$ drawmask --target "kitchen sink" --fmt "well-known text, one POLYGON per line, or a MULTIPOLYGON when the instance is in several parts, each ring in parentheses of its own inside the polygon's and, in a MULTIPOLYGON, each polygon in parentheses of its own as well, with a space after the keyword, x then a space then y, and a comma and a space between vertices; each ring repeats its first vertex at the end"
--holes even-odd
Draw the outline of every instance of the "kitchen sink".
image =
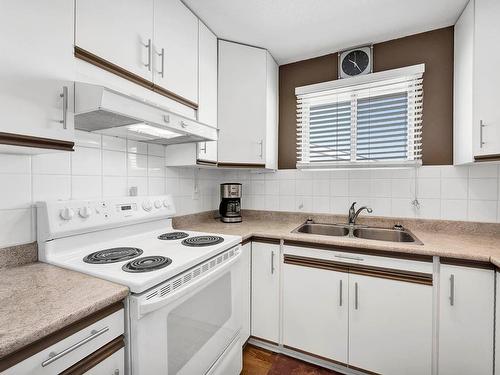
POLYGON ((368 227, 366 228, 357 228, 353 230, 353 236, 358 238, 374 240, 394 242, 404 242, 422 244, 412 233, 405 229, 397 229, 375 228, 368 227))
POLYGON ((324 224, 311 222, 307 222, 292 231, 292 233, 298 233, 342 237, 348 236, 356 238, 374 240, 379 241, 398 242, 421 244, 423 243, 408 230, 401 227, 392 229, 390 228, 382 228, 362 226, 355 225, 351 227, 346 224, 324 224))

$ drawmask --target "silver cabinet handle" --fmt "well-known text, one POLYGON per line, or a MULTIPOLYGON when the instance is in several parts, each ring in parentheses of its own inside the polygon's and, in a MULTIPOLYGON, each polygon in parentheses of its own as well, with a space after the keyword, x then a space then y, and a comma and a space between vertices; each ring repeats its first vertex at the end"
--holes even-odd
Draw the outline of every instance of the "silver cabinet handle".
POLYGON ((180 124, 182 128, 186 128, 188 125, 185 121, 181 121, 180 124))
POLYGON ((263 140, 260 140, 259 143, 260 147, 260 151, 259 156, 261 159, 263 156, 263 140))
POLYGON ((62 351, 58 353, 52 352, 49 354, 49 358, 42 363, 42 368, 48 365, 66 355, 77 349, 83 345, 103 334, 108 331, 109 331, 109 327, 105 327, 97 331, 95 330, 91 330, 91 335, 62 351))
POLYGON ((67 129, 67 122, 68 102, 68 88, 67 86, 63 86, 63 89, 61 94, 60 95, 63 101, 62 106, 63 117, 60 123, 63 124, 63 129, 67 129))
POLYGON ((148 62, 145 64, 143 65, 146 66, 148 69, 148 71, 151 71, 152 60, 151 51, 152 47, 152 43, 151 39, 148 39, 148 43, 146 44, 142 44, 147 48, 148 52, 148 62))
POLYGON ((359 283, 355 282, 355 310, 358 310, 358 284, 359 283))
POLYGON ((271 253, 271 274, 274 274, 275 269, 274 264, 274 257, 275 255, 273 250, 271 253))
POLYGON ((158 72, 161 77, 164 78, 164 73, 165 69, 164 65, 165 59, 165 52, 164 48, 162 48, 160 53, 157 54, 161 57, 161 70, 162 71, 158 72))
POLYGON ((335 257, 343 259, 355 260, 359 261, 363 261, 365 259, 358 257, 351 256, 339 255, 335 255, 335 257))
POLYGON ((115 369, 115 372, 114 370, 113 375, 119 375, 120 373, 119 369, 115 369))
POLYGON ((343 302, 343 294, 342 296, 343 291, 342 284, 342 280, 340 280, 339 285, 339 306, 342 306, 343 302))
POLYGON ((203 147, 200 147, 200 151, 204 152, 205 154, 206 152, 206 142, 203 142, 203 147))
POLYGON ((455 293, 454 276, 452 273, 450 276, 450 294, 449 299, 451 307, 452 306, 454 306, 455 293))
POLYGON ((483 130, 486 125, 484 124, 483 120, 480 120, 480 148, 482 148, 485 143, 483 140, 483 130))

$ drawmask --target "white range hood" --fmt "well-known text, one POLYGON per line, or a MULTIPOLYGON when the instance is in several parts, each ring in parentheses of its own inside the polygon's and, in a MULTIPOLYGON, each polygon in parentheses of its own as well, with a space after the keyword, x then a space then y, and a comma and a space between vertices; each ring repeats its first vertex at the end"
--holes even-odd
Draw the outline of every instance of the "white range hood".
POLYGON ((217 129, 213 127, 185 117, 148 101, 121 93, 103 86, 79 82, 75 82, 75 128, 81 130, 161 144, 173 144, 217 140, 217 129))

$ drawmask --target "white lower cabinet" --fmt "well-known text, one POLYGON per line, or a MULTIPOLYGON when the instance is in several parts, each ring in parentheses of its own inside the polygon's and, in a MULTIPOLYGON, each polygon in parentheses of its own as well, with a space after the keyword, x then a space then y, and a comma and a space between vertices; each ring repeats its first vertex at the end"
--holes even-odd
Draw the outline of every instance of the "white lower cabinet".
POLYGON ((125 373, 124 362, 125 364, 125 350, 122 348, 114 353, 83 374, 88 375, 124 375, 125 373))
POLYGON ((432 286, 408 282, 354 274, 349 274, 349 365, 384 375, 418 375, 431 374, 432 340, 432 286))
POLYGON ((348 360, 348 273, 338 272, 325 269, 312 268, 308 266, 289 264, 283 264, 283 345, 345 364, 348 360))
POLYGON ((273 244, 257 242, 252 242, 252 281, 251 334, 255 337, 276 343, 279 343, 279 335, 280 319, 279 310, 280 288, 279 276, 280 270, 280 246, 277 244, 273 244))
POLYGON ((440 308, 439 331, 439 375, 456 375, 461 374, 488 375, 493 373, 494 312, 495 274, 494 270, 473 268, 442 264, 440 271, 440 308))
POLYGON ((247 341, 250 336, 251 330, 251 273, 252 251, 252 246, 251 242, 248 242, 241 247, 241 261, 242 265, 241 269, 242 285, 242 321, 241 340, 243 344, 247 341))

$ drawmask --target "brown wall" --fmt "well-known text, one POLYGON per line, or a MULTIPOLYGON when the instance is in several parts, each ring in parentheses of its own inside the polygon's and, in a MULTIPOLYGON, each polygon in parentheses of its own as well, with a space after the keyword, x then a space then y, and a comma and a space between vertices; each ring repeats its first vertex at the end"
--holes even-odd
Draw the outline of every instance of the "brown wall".
MULTIPOLYGON (((376 44, 373 51, 373 67, 375 72, 422 63, 426 63, 426 70, 424 74, 423 154, 423 165, 445 165, 452 164, 453 156, 453 26, 376 44)), ((335 53, 327 55, 280 66, 279 75, 279 169, 294 169, 296 164, 296 108, 295 87, 337 79, 338 75, 338 55, 335 53)))

